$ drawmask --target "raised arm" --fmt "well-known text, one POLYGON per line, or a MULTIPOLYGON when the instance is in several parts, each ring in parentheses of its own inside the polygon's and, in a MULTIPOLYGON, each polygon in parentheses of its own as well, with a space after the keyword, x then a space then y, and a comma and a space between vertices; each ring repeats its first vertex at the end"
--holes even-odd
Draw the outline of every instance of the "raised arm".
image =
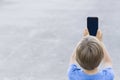
POLYGON ((107 66, 112 67, 112 60, 109 53, 108 52, 104 44, 102 42, 104 53, 104 60, 103 58, 104 67, 109 67, 107 66))
MULTIPOLYGON (((76 49, 78 45, 80 42, 81 41, 79 41, 76 46, 75 49, 74 49, 72 54, 70 58, 69 65, 77 63, 76 62, 76 58, 75 60, 76 54, 76 49)), ((89 35, 87 28, 85 28, 83 32, 83 36, 85 36, 89 35)))
POLYGON ((75 56, 76 58, 75 54, 75 50, 74 50, 70 58, 70 60, 69 65, 74 64, 76 63, 75 56))
POLYGON ((100 41, 103 47, 104 55, 104 57, 103 62, 105 67, 109 66, 112 67, 112 61, 110 55, 107 50, 103 42, 102 41, 102 33, 100 29, 99 29, 96 36, 100 41))

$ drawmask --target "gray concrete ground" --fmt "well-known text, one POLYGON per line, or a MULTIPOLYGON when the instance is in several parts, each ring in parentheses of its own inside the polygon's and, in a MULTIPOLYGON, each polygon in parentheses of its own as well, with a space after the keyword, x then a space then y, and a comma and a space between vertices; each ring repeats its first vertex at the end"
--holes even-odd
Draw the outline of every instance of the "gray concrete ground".
POLYGON ((120 14, 120 0, 0 0, 0 80, 67 80, 67 74, 66 74, 68 66, 69 60, 69 58, 76 44, 81 38, 83 28, 86 26, 86 17, 89 16, 98 16, 100 20, 100 26, 103 32, 104 36, 103 36, 105 44, 108 49, 113 60, 113 65, 115 72, 116 76, 116 80, 120 79, 119 74, 120 76, 120 60, 119 62, 120 56, 120 31, 120 26, 119 28, 120 22, 119 23, 120 19, 119 20, 120 14))

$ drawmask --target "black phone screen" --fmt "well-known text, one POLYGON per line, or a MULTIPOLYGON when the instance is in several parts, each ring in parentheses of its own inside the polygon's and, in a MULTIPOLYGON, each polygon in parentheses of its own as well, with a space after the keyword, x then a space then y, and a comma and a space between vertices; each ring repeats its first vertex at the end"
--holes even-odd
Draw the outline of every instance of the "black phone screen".
POLYGON ((90 35, 95 36, 96 36, 98 28, 98 17, 88 17, 87 20, 87 27, 90 35))

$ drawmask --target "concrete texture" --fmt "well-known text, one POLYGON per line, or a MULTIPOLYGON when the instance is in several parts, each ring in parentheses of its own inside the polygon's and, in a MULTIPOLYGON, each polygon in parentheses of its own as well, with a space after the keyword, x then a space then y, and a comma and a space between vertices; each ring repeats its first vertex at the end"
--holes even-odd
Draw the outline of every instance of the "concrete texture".
POLYGON ((120 0, 0 0, 0 80, 67 80, 67 71, 69 60, 69 58, 77 42, 81 39, 82 33, 83 28, 86 26, 86 17, 89 16, 98 16, 100 20, 100 26, 103 32, 104 36, 103 36, 105 44, 108 49, 113 60, 113 67, 116 75, 116 79, 114 80, 118 80, 120 79, 119 74, 120 76, 120 60, 119 62, 120 56, 120 41, 120 26, 119 28, 120 22, 119 16, 120 12, 120 0))

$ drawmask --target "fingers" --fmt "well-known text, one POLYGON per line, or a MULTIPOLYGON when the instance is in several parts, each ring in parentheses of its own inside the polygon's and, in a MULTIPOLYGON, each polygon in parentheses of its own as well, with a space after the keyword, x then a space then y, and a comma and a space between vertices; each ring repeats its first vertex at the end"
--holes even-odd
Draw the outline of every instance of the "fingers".
POLYGON ((86 27, 83 32, 83 36, 85 36, 89 35, 88 29, 86 27))
POLYGON ((99 29, 98 29, 96 37, 101 41, 102 39, 102 31, 99 29))
POLYGON ((100 29, 97 30, 97 35, 95 36, 99 36, 100 34, 100 29))
POLYGON ((98 29, 97 34, 97 36, 102 36, 102 33, 100 29, 98 29))
MULTIPOLYGON (((98 38, 98 40, 102 41, 102 33, 101 29, 98 29, 97 31, 96 38, 98 38)), ((83 36, 85 36, 89 35, 88 29, 86 27, 83 31, 83 36)))

